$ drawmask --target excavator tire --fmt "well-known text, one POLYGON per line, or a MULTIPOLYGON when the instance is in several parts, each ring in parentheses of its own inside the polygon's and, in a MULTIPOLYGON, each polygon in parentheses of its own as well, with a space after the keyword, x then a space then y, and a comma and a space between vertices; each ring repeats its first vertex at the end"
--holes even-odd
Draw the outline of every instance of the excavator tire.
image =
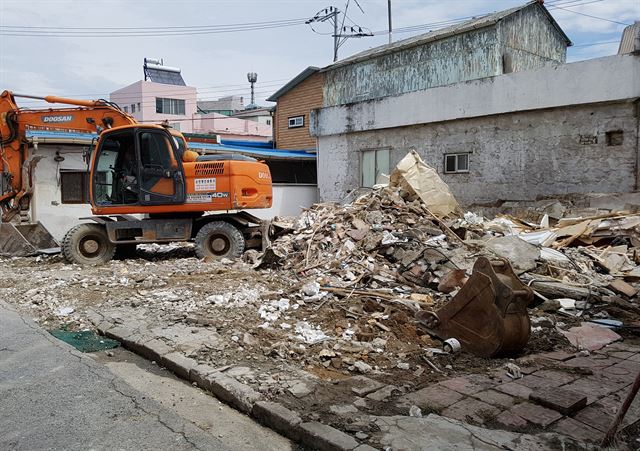
POLYGON ((195 243, 196 255, 200 258, 209 258, 218 259, 227 258, 232 259, 239 258, 245 250, 245 241, 241 232, 234 226, 226 222, 218 221, 214 221, 206 224, 200 229, 195 238, 195 243))
POLYGON ((109 241, 105 228, 97 224, 80 224, 69 230, 63 239, 62 248, 63 255, 68 262, 84 265, 98 265, 106 263, 114 257, 116 245, 109 241))

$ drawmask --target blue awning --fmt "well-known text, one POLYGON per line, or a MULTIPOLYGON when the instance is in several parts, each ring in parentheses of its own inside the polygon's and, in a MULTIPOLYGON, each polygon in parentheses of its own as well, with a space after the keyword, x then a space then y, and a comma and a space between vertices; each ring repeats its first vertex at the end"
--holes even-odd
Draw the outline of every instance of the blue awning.
MULTIPOLYGON (((245 155, 270 159, 282 159, 313 160, 317 158, 315 153, 302 150, 289 150, 273 149, 264 145, 271 145, 268 143, 253 143, 249 141, 237 141, 233 144, 216 144, 196 142, 188 142, 188 147, 193 150, 208 153, 240 153, 245 155), (237 145, 241 143, 246 145, 237 145)), ((40 142, 83 144, 89 145, 99 135, 92 133, 69 132, 42 130, 27 130, 26 134, 28 139, 34 139, 40 142)), ((222 141, 227 143, 230 141, 222 141)))

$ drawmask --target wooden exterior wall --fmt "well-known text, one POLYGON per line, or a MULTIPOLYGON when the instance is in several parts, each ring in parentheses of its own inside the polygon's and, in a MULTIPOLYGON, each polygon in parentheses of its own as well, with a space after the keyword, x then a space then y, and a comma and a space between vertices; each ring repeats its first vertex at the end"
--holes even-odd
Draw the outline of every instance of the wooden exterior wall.
POLYGON ((310 111, 323 106, 323 88, 324 74, 320 73, 316 73, 305 80, 295 87, 290 91, 278 98, 275 117, 274 132, 274 138, 276 142, 276 147, 280 149, 316 149, 316 141, 315 137, 310 136, 309 129, 310 111), (304 116, 304 126, 297 128, 289 128, 289 118, 296 116, 304 116))

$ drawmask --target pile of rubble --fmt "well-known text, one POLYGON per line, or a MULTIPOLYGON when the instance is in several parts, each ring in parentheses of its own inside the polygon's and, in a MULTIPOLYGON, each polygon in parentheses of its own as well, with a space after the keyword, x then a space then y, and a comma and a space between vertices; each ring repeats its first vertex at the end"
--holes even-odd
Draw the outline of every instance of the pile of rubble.
POLYGON ((258 268, 277 268, 294 271, 298 276, 313 278, 304 291, 308 300, 323 304, 329 299, 339 298, 343 301, 340 307, 355 321, 356 336, 372 338, 389 331, 397 334, 391 313, 402 311, 401 333, 408 328, 424 342, 430 343, 424 332, 413 326, 412 316, 419 310, 435 310, 452 299, 468 279, 475 261, 480 256, 507 258, 520 279, 534 290, 534 332, 552 333, 588 320, 609 328, 633 330, 640 310, 635 301, 640 279, 640 215, 624 211, 580 210, 581 215, 572 216, 571 210, 563 209, 567 217, 554 218, 545 213, 536 224, 528 217, 524 219, 504 214, 491 219, 469 212, 463 214, 445 185, 434 172, 426 175, 434 182, 425 190, 425 165, 416 154, 409 154, 394 172, 388 185, 378 186, 347 204, 317 204, 288 224, 291 233, 277 239, 258 264, 258 268))

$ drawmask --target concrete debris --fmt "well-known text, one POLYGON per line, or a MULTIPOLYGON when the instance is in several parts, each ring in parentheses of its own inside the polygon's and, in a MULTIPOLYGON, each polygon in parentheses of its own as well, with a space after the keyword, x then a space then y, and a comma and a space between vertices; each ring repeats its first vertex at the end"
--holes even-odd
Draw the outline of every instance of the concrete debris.
MULTIPOLYGON (((192 246, 140 246, 137 259, 115 260, 102 267, 81 268, 65 263, 57 256, 0 260, 0 295, 33 315, 47 329, 127 331, 122 343, 135 350, 138 342, 149 343, 152 359, 161 364, 164 355, 175 352, 249 387, 265 398, 299 410, 305 421, 328 421, 353 434, 359 433, 377 447, 406 445, 403 436, 409 426, 420 433, 424 425, 463 437, 465 446, 479 443, 465 426, 427 413, 437 411, 463 418, 472 410, 491 413, 497 404, 506 411, 489 424, 508 424, 508 429, 528 430, 538 423, 508 410, 527 401, 536 383, 559 387, 559 376, 568 387, 585 371, 558 371, 564 361, 602 358, 604 350, 623 345, 640 330, 638 291, 640 287, 640 214, 571 205, 564 200, 545 200, 525 209, 514 203, 509 210, 463 212, 445 195, 442 211, 405 181, 396 183, 392 175, 390 184, 372 189, 345 204, 325 203, 314 205, 295 218, 279 218, 283 232, 260 254, 252 252, 234 262, 203 261, 195 258, 192 246), (527 307, 533 330, 523 353, 510 360, 478 358, 465 352, 444 352, 442 341, 415 320, 417 312, 433 312, 447 305, 465 286, 479 257, 505 256, 518 271, 518 278, 535 292, 534 301, 527 307), (537 368, 539 355, 554 363, 547 380, 529 374, 537 368), (398 415, 391 420, 374 420, 375 415, 398 415), (576 354, 577 348, 597 352, 576 354)), ((631 361, 610 370, 615 379, 637 371, 636 364, 631 361)), ((568 389, 590 390, 600 369, 568 389)), ((499 446, 522 437, 510 432, 498 439, 485 435, 499 446)), ((632 346, 615 351, 610 364, 639 349, 632 346)), ((425 433, 425 444, 442 445, 439 436, 425 433)), ((550 409, 531 403, 543 413, 550 409)), ((485 418, 470 412, 469 417, 485 418)))

